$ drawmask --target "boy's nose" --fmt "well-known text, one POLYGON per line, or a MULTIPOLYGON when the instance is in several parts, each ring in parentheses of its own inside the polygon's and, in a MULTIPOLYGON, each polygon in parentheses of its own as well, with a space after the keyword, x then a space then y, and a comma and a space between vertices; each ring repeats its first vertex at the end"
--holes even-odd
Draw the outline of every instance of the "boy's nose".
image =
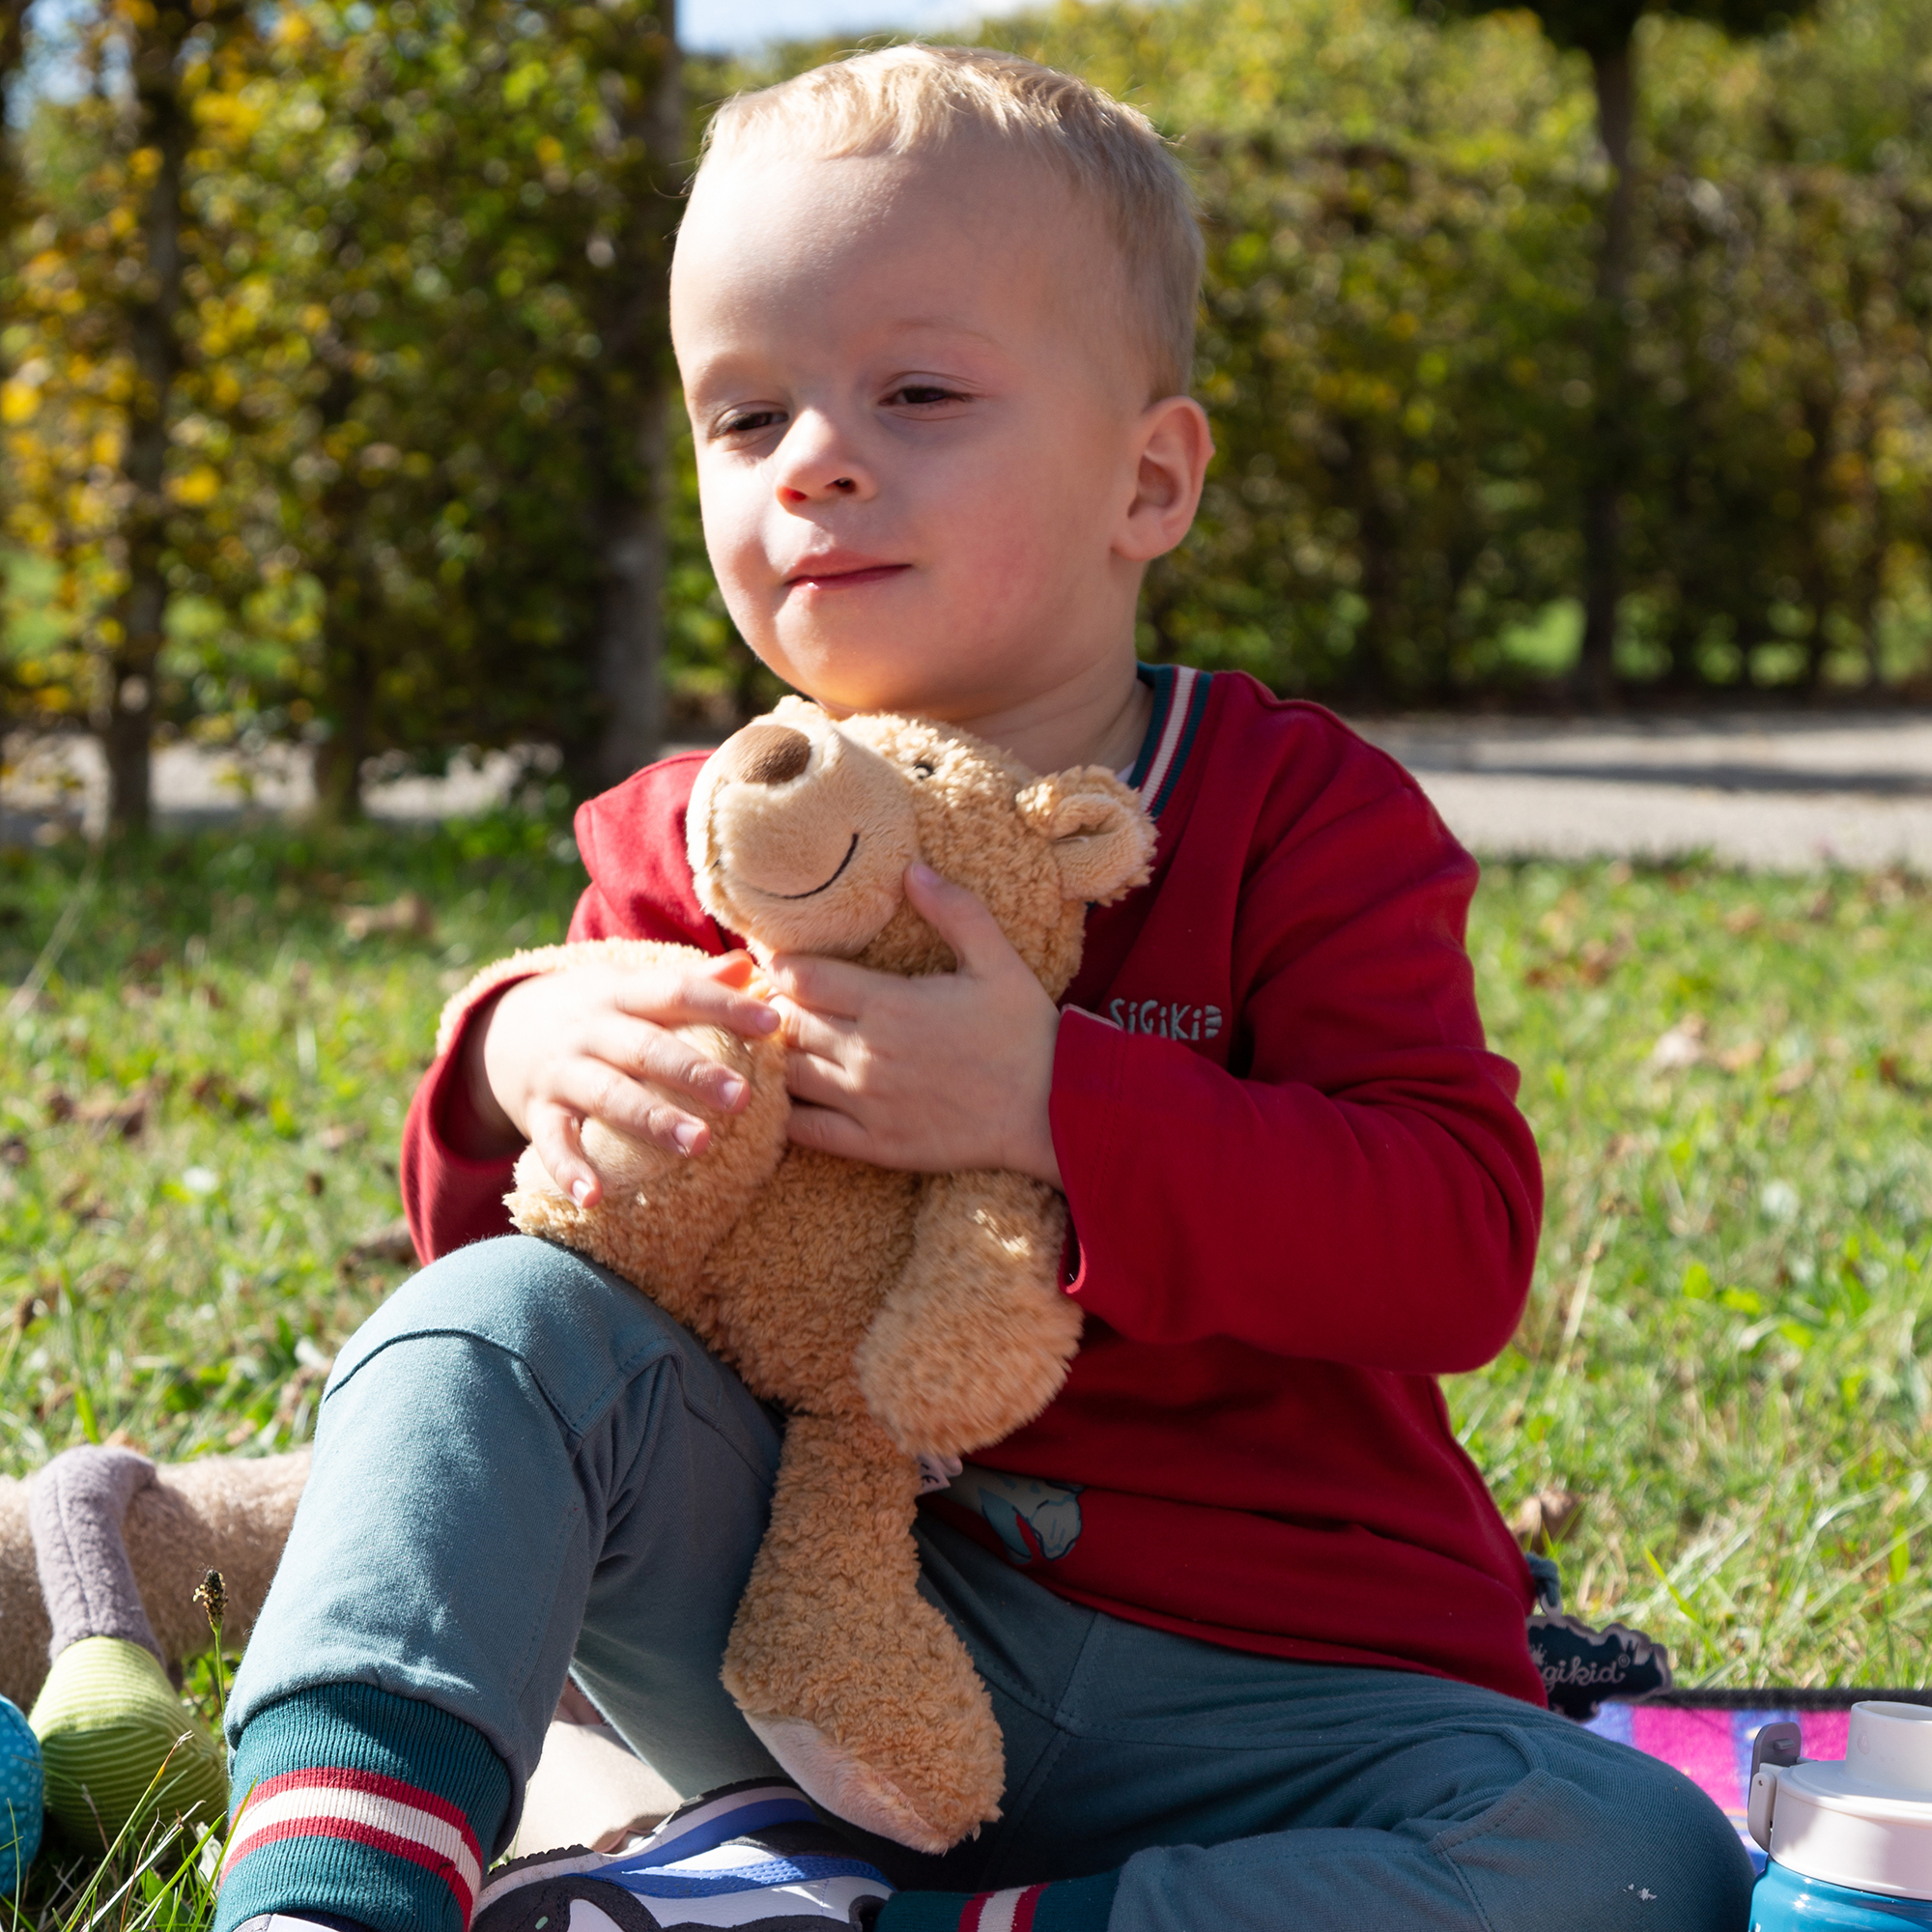
POLYGON ((788 508, 839 497, 866 497, 871 495, 871 478, 841 427, 814 411, 807 411, 789 427, 778 457, 777 497, 788 508))
POLYGON ((787 726, 770 724, 754 724, 737 732, 715 754, 723 779, 764 785, 784 784, 804 772, 810 761, 810 741, 805 734, 787 726))

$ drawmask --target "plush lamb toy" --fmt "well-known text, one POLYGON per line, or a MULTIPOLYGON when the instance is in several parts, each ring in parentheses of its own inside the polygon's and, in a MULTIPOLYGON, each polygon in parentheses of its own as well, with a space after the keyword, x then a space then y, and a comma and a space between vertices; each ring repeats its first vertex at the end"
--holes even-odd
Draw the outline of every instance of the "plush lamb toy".
MULTIPOLYGON (((772 1519, 730 1634, 723 1680, 772 1754, 810 1794, 840 1817, 923 1852, 938 1853, 1000 1814, 1003 1745, 986 1692, 951 1626, 920 1597, 912 1527, 923 1456, 945 1463, 1008 1435, 1050 1402, 1077 1347, 1081 1316, 1058 1286, 1065 1205, 1043 1183, 1009 1173, 905 1175, 785 1145, 784 1044, 694 1027, 687 1036, 746 1076, 752 1095, 740 1114, 711 1120, 712 1143, 699 1159, 681 1159, 585 1123, 584 1151, 611 1183, 596 1208, 581 1210, 526 1151, 507 1202, 519 1228, 576 1247, 635 1283, 734 1365, 753 1392, 789 1411, 772 1519)), ((1099 767, 1037 777, 980 741, 929 723, 873 714, 836 722, 812 704, 791 698, 724 744, 701 771, 688 810, 688 847, 699 900, 763 960, 779 950, 836 955, 906 976, 951 970, 953 955, 903 896, 903 873, 915 859, 979 895, 1051 995, 1063 994, 1078 967, 1087 904, 1112 900, 1148 878, 1154 830, 1136 793, 1099 767)), ((684 949, 608 940, 525 953, 491 967, 450 1004, 442 1045, 472 1004, 513 979, 594 960, 639 966, 684 949)))
POLYGON ((243 1641, 261 1609, 307 1476, 309 1451, 258 1459, 211 1458, 162 1467, 127 1449, 84 1446, 59 1455, 29 1480, 0 1479, 0 1694, 26 1709, 43 1755, 47 1818, 70 1839, 99 1852, 133 1820, 137 1838, 154 1813, 212 1828, 227 1806, 223 1754, 175 1695, 182 1663, 213 1644, 209 1617, 194 1596, 210 1570, 219 1571, 225 1589, 224 1643, 243 1641))

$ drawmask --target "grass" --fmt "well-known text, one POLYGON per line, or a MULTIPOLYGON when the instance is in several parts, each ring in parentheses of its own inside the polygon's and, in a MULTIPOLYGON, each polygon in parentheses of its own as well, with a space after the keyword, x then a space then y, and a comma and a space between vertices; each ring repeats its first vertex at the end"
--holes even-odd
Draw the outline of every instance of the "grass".
POLYGON ((1491 1035, 1523 1069, 1522 1100, 1544 1147, 1548 1208, 1532 1301, 1513 1346, 1484 1373, 1458 1379, 1449 1394, 1463 1437, 1507 1510, 1552 1489, 1581 1500, 1558 1550, 1572 1607, 1595 1623, 1622 1616, 1667 1642, 1683 1682, 1922 1685, 1932 1673, 1932 1494, 1927 1494, 1932 1360, 1932 891, 1900 875, 1768 880, 1704 867, 1642 870, 1537 865, 1490 871, 1471 938, 1491 1035))
MULTIPOLYGON (((1534 864, 1490 869, 1470 937, 1492 1040, 1520 1065, 1549 1183, 1543 1256, 1527 1315, 1504 1356, 1448 1391, 1460 1432, 1508 1511, 1545 1496, 1574 1610, 1637 1622, 1670 1645, 1683 1682, 1923 1684, 1932 1674, 1932 890, 1903 876, 1773 879, 1714 868, 1534 864)), ((0 855, 0 982, 25 981, 66 914, 68 938, 38 997, 0 1017, 0 1471, 25 1473, 70 1443, 118 1438, 165 1457, 280 1448, 306 1437, 328 1360, 406 1264, 362 1242, 397 1216, 396 1137, 442 1000, 473 966, 512 947, 559 938, 582 877, 558 822, 504 816, 428 832, 373 829, 325 839, 276 828, 175 840, 95 876, 78 847, 0 855)), ((21 1923, 199 1924, 198 1880, 165 1892, 157 1864, 120 1895, 91 1868, 43 1857, 21 1923)), ((190 1683, 208 1710, 214 1689, 206 1663, 190 1683)))

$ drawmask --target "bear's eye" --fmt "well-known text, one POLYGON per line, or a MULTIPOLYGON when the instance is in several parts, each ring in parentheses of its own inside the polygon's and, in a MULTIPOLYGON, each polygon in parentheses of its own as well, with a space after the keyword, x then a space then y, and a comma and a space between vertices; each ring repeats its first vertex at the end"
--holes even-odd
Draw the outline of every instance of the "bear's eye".
POLYGON ((923 780, 928 779, 934 775, 935 769, 934 765, 928 761, 921 760, 916 762, 913 768, 915 776, 923 780))

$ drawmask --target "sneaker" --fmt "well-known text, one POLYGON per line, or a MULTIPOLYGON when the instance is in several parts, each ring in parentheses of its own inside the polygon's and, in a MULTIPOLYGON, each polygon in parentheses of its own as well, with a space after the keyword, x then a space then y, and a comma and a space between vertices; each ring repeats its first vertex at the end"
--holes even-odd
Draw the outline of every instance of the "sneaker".
POLYGON ((819 1818, 798 1786, 781 1779, 756 1779, 726 1786, 675 1810, 642 1842, 611 1855, 575 1847, 516 1860, 492 1873, 480 1896, 471 1932, 699 1932, 699 1928, 744 1928, 744 1932, 826 1932, 826 1927, 858 1927, 893 1890, 877 1869, 858 1858, 819 1818))

